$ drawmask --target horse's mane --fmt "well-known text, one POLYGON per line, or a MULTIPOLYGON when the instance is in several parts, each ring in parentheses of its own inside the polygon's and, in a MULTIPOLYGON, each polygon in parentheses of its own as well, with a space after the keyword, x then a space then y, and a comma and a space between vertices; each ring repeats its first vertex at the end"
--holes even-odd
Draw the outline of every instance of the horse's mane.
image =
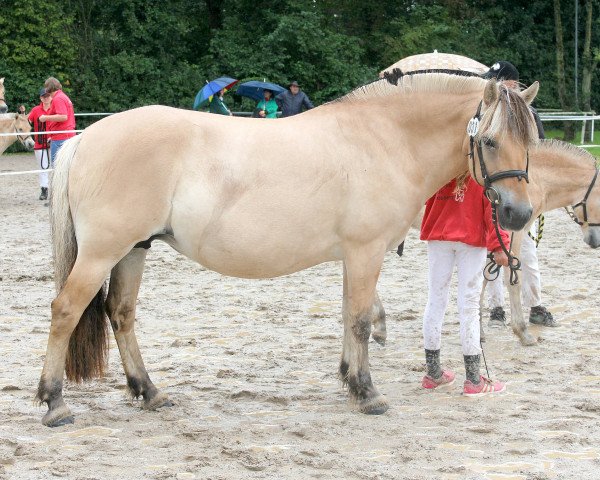
POLYGON ((375 80, 359 87, 335 101, 338 102, 348 102, 378 97, 384 97, 401 93, 425 92, 438 93, 461 93, 473 91, 486 82, 477 75, 466 72, 458 72, 450 70, 428 70, 404 73, 400 69, 396 68, 389 72, 385 72, 383 78, 375 80))
POLYGON ((584 162, 590 162, 597 165, 598 160, 595 156, 584 149, 570 143, 556 139, 542 139, 536 146, 537 150, 545 152, 553 153, 558 150, 568 155, 574 159, 578 159, 584 162))
POLYGON ((7 113, 5 114, 0 114, 0 123, 3 124, 7 124, 15 122, 17 118, 17 114, 13 113, 7 113))
MULTIPOLYGON (((437 93, 460 94, 467 93, 482 89, 488 80, 482 79, 477 73, 449 70, 424 70, 405 73, 396 68, 389 72, 385 72, 383 78, 369 83, 359 87, 336 101, 344 103, 400 94, 421 93, 437 93)), ((517 92, 499 83, 499 94, 496 103, 484 112, 481 119, 481 125, 478 136, 486 135, 492 137, 503 135, 508 130, 516 141, 526 146, 537 139, 535 124, 529 107, 517 92)))

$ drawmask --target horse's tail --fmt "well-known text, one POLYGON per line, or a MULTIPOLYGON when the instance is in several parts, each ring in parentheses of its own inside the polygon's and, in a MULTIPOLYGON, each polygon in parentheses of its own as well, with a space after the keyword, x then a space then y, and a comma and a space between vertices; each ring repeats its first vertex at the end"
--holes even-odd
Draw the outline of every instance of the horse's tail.
MULTIPOLYGON (((61 292, 76 261, 78 249, 68 195, 69 173, 71 166, 81 139, 81 134, 65 142, 60 149, 57 156, 50 192, 50 208, 52 240, 54 263, 55 283, 57 294, 61 292)), ((103 285, 83 313, 70 339, 66 361, 66 374, 67 378, 78 382, 103 375, 108 354, 108 338, 107 329, 108 325, 105 310, 105 286, 103 285)))

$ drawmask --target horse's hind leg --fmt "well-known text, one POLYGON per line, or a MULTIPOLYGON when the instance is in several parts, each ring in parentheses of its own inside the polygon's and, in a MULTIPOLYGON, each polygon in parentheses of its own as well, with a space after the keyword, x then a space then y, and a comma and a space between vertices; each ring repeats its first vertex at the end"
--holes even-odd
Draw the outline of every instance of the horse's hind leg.
POLYGON ((344 335, 342 357, 340 365, 340 375, 343 381, 347 386, 352 397, 359 402, 361 412, 369 414, 382 414, 388 409, 387 399, 377 391, 372 382, 369 369, 368 342, 370 336, 374 302, 376 294, 375 289, 385 250, 374 247, 370 249, 364 248, 347 256, 344 262, 344 296, 342 313, 344 322, 344 335))
POLYGON ((385 345, 386 340, 387 336, 386 325, 386 314, 384 308, 382 304, 379 296, 377 292, 375 292, 375 300, 373 306, 373 321, 372 319, 374 330, 373 328, 372 336, 375 341, 381 345, 385 345))
POLYGON ((67 363, 67 378, 79 381, 103 374, 102 373, 107 352, 106 333, 106 321, 103 308, 104 301, 102 287, 112 265, 109 260, 90 260, 83 257, 78 258, 62 290, 51 304, 52 318, 44 366, 38 388, 37 397, 39 401, 48 405, 48 411, 41 420, 43 424, 51 427, 73 422, 73 417, 62 396, 63 378, 67 363))
POLYGON ((106 305, 107 310, 121 357, 130 392, 136 398, 142 396, 144 400, 144 408, 153 409, 171 404, 167 395, 158 391, 150 379, 144 365, 135 334, 134 330, 136 302, 141 281, 147 250, 140 248, 135 248, 112 269, 106 305))

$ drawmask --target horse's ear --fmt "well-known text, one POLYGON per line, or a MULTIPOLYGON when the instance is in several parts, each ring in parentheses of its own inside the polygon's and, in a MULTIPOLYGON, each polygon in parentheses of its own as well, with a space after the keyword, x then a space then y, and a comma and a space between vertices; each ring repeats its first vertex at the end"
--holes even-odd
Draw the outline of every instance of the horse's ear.
POLYGON ((1 77, 3 78, 0 78, 0 84, 3 84, 5 77, 1 77))
POLYGON ((495 103, 498 99, 499 93, 497 81, 494 79, 489 79, 484 90, 483 100, 485 105, 488 107, 495 103))
POLYGON ((536 96, 539 90, 539 83, 540 82, 536 81, 529 87, 521 92, 520 94, 524 101, 529 105, 532 103, 536 96))

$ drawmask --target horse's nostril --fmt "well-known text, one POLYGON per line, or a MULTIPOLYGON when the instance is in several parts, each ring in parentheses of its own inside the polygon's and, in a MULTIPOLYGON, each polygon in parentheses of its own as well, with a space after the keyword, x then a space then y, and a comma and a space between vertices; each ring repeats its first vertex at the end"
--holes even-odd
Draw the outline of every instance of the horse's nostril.
POLYGON ((532 206, 515 206, 509 203, 501 206, 500 213, 500 222, 503 227, 512 230, 518 230, 522 229, 531 217, 533 210, 532 206))

